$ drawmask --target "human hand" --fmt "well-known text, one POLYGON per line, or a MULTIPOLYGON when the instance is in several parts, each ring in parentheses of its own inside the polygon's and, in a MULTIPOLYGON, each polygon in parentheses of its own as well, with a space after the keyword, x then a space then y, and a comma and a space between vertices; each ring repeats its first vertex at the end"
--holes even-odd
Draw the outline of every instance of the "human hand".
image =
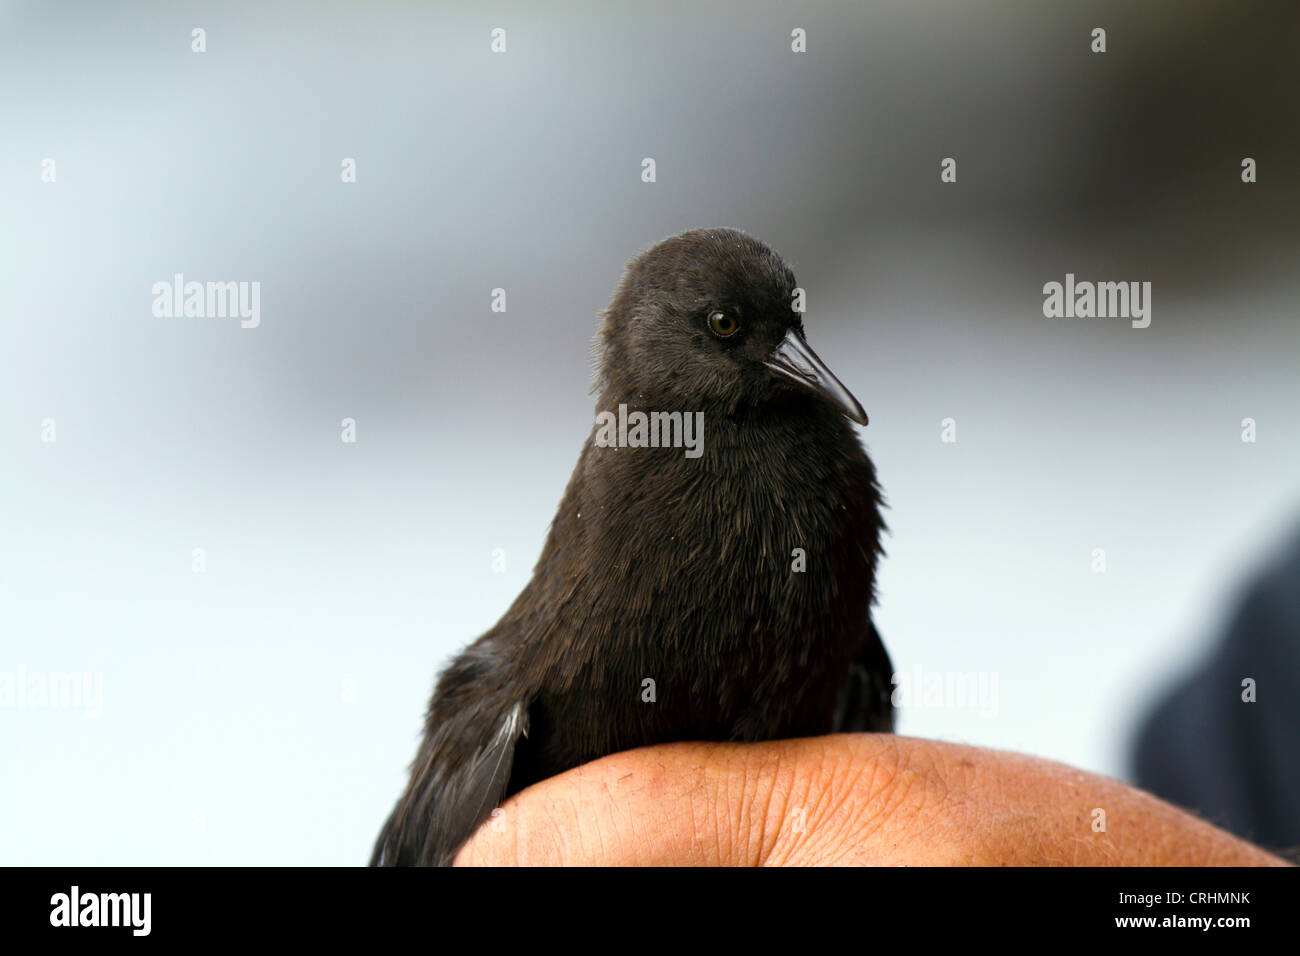
POLYGON ((614 754, 542 782, 511 797, 457 855, 456 865, 1282 865, 1286 862, 1129 785, 1057 763, 1013 753, 885 734, 853 734, 746 744, 676 743, 614 754))

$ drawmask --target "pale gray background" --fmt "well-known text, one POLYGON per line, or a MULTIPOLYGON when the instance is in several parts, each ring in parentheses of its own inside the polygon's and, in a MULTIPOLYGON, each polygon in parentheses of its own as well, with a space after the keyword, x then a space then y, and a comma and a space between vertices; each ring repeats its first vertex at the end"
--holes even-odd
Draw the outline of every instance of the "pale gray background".
POLYGON ((1300 514, 1295 27, 1230 3, 1114 5, 685 3, 614 7, 604 4, 73 4, 28 2, 0 6, 0 670, 102 671, 105 699, 98 719, 74 710, 0 709, 0 864, 361 863, 403 782, 436 666, 495 621, 524 583, 592 418, 590 336, 627 257, 690 226, 731 225, 759 235, 788 257, 808 294, 810 339, 871 413, 865 437, 891 503, 878 621, 898 668, 996 672, 998 715, 953 709, 904 711, 902 732, 1022 750, 1117 774, 1134 719, 1204 646, 1242 579, 1300 514), (193 279, 262 281, 262 328, 242 331, 234 319, 154 319, 150 286, 177 271, 193 279), (1065 275, 1155 283, 1153 324, 1043 318, 1041 286, 1065 275), (1110 53, 1089 53, 1089 29, 1108 26, 1110 53), (1259 160, 1260 183, 1239 182, 1241 157, 1259 160), (942 157, 958 158, 958 184, 939 184, 942 157), (508 28, 508 54, 488 52, 493 26, 508 28), (809 53, 789 52, 792 27, 808 29, 809 53), (958 420, 958 444, 939 442, 940 419, 958 420), (509 313, 488 311, 494 286, 508 289, 509 313), (358 420, 358 444, 339 442, 341 418, 358 420), (341 158, 357 158, 359 182, 340 183, 341 158), (1258 444, 1238 440, 1244 416, 1258 419, 1258 444), (643 156, 658 160, 658 183, 639 181, 643 156), (208 53, 190 53, 192 27, 207 29, 208 53), (1106 548, 1109 572, 1090 573, 1092 548, 1106 548), (40 443, 44 417, 57 419, 58 444, 40 443), (194 547, 207 549, 208 573, 190 573, 194 547), (39 182, 44 157, 57 160, 57 184, 39 182), (507 551, 507 573, 490 571, 496 547, 507 551))

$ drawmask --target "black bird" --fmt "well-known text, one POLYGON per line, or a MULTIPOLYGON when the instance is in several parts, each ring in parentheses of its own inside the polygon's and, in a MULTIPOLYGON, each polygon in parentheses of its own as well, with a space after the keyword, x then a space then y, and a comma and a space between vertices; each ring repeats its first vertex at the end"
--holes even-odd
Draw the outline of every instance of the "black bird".
POLYGON ((378 838, 371 865, 445 865, 505 797, 550 776, 611 753, 650 744, 684 740, 753 741, 849 731, 892 731, 891 664, 870 617, 882 522, 876 473, 849 420, 866 425, 865 411, 807 344, 792 271, 770 247, 733 229, 692 230, 661 242, 631 262, 603 318, 597 425, 584 446, 531 579, 498 624, 458 655, 437 680, 409 784, 378 838), (639 436, 611 447, 608 416, 624 411, 703 414, 702 454, 683 447, 629 447, 639 436))

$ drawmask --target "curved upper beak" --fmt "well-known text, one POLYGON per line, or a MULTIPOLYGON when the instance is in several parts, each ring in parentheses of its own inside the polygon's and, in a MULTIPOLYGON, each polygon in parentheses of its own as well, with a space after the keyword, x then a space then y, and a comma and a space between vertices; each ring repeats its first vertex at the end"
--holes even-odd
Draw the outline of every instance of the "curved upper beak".
POLYGON ((765 364, 770 368, 784 375, 828 400, 850 419, 864 426, 868 424, 868 416, 858 401, 829 369, 808 344, 802 329, 790 328, 765 364))

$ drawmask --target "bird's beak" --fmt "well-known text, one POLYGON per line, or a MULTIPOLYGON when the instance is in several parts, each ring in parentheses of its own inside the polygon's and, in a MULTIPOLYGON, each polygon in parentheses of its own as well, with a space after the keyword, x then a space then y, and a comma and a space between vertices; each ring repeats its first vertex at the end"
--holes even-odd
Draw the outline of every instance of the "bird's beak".
POLYGON ((864 426, 868 424, 868 415, 856 399, 822 361, 808 344, 802 329, 790 328, 765 364, 770 368, 784 375, 828 400, 850 419, 864 426))

